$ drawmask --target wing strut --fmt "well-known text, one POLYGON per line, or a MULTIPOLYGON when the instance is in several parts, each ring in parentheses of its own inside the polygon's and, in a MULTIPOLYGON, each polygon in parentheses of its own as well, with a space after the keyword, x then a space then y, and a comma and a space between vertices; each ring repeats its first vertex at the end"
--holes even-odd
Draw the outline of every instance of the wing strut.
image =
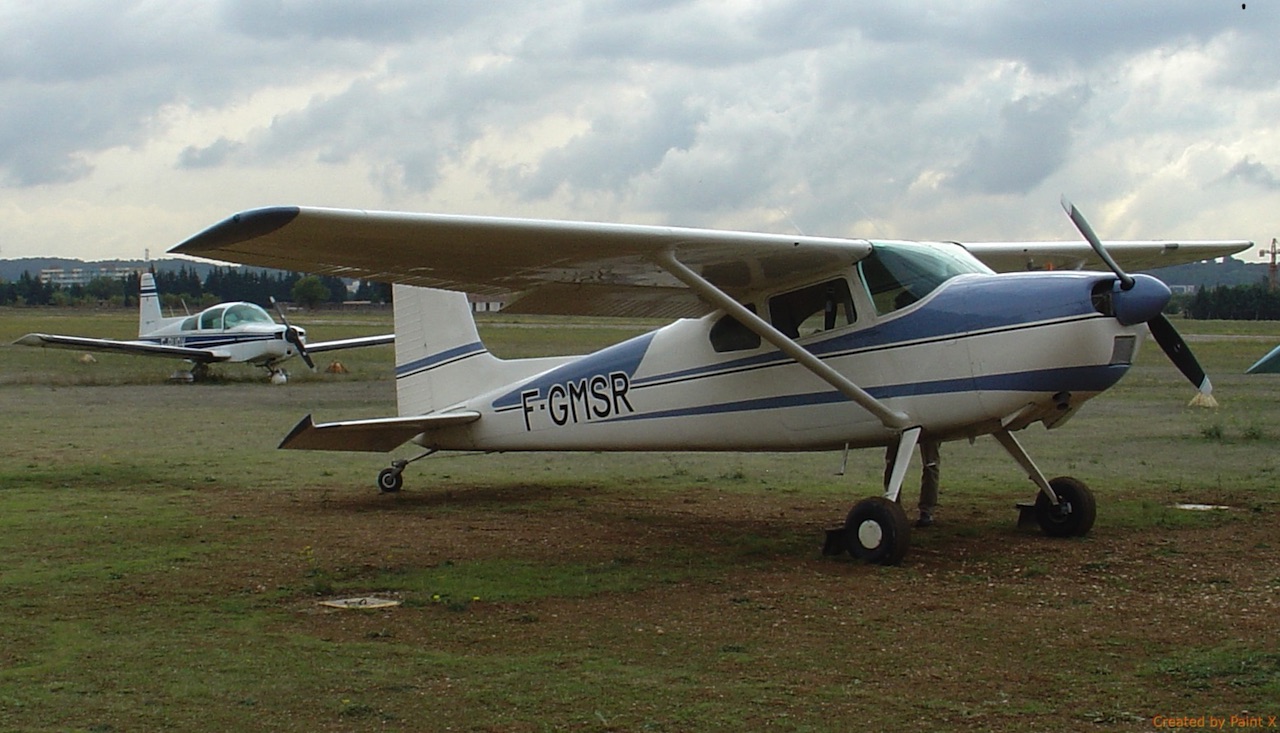
POLYGON ((876 416, 885 427, 899 433, 910 426, 909 416, 890 408, 758 316, 678 260, 672 251, 668 250, 658 256, 658 263, 702 298, 723 310, 766 341, 828 383, 861 407, 876 416))
POLYGON ((1029 478, 1036 484, 1054 506, 1058 506, 1059 500, 1049 481, 1022 447, 1012 433, 1005 429, 1000 429, 993 433, 994 437, 1027 473, 1029 478))
POLYGON ((886 487, 884 497, 890 501, 898 501, 899 495, 905 476, 908 467, 915 448, 918 443, 922 429, 918 427, 912 427, 901 432, 895 459, 892 469, 889 483, 886 487))

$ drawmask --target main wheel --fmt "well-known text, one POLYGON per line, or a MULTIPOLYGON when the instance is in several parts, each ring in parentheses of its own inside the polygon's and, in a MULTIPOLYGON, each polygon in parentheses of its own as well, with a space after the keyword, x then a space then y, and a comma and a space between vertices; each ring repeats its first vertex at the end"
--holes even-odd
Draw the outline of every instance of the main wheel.
POLYGON ((402 472, 397 471, 393 468, 386 468, 379 473, 377 483, 380 491, 386 493, 395 493, 400 491, 403 485, 403 479, 402 472))
POLYGON ((1038 494, 1035 505, 1035 513, 1038 524, 1046 535, 1053 537, 1086 536, 1093 525, 1096 515, 1096 503, 1091 491, 1084 483, 1071 477, 1059 477, 1050 480, 1050 486, 1060 501, 1055 507, 1043 492, 1038 494))
POLYGON ((885 565, 895 565, 901 562, 909 545, 910 535, 910 526, 906 516, 900 505, 881 496, 860 500, 849 512, 844 529, 845 541, 850 553, 856 558, 871 563, 885 565))

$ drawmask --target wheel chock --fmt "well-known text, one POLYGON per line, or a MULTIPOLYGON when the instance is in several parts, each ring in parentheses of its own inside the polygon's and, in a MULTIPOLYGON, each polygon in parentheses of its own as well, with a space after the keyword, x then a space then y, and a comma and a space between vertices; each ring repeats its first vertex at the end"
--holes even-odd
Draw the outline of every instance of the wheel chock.
POLYGON ((845 538, 845 526, 838 526, 840 527, 830 528, 825 531, 825 538, 822 550, 822 556, 837 556, 848 552, 848 547, 845 538))
POLYGON ((1036 505, 1034 501, 1024 501, 1016 504, 1015 507, 1019 513, 1017 524, 1017 528, 1022 529, 1034 529, 1039 527, 1035 509, 1036 505))

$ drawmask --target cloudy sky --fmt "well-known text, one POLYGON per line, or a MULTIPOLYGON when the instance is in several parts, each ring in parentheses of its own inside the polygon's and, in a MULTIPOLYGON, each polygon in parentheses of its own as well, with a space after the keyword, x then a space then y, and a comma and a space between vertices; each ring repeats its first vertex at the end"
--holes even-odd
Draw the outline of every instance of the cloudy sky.
POLYGON ((1075 238, 1057 200, 1068 194, 1104 238, 1246 238, 1268 243, 1280 226, 1280 0, 1047 1, 1017 0, 720 1, 340 0, 0 1, 0 257, 63 256, 92 259, 158 256, 177 242, 241 209, 282 204, 613 221, 860 237, 980 240, 1075 238))

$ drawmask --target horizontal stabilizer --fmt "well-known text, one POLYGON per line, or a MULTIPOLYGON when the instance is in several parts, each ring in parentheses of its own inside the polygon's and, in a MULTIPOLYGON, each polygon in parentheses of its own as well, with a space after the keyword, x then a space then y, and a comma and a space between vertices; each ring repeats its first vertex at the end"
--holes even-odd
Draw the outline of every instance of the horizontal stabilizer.
POLYGON ((24 335, 13 343, 19 345, 89 351, 113 352, 149 356, 159 356, 184 359, 204 363, 227 361, 230 357, 229 353, 168 345, 143 341, 119 341, 115 340, 36 333, 24 335))
POLYGON ((360 337, 312 343, 306 343, 306 350, 311 353, 316 353, 328 351, 380 345, 395 343, 395 334, 380 335, 360 337))
POLYGON ((458 411, 422 416, 368 419, 316 424, 310 414, 303 418, 278 446, 283 449, 384 452, 392 450, 421 433, 437 429, 470 423, 480 419, 480 413, 473 411, 458 411))
POLYGON ((1246 374, 1265 373, 1280 373, 1280 346, 1279 345, 1246 370, 1246 374))

